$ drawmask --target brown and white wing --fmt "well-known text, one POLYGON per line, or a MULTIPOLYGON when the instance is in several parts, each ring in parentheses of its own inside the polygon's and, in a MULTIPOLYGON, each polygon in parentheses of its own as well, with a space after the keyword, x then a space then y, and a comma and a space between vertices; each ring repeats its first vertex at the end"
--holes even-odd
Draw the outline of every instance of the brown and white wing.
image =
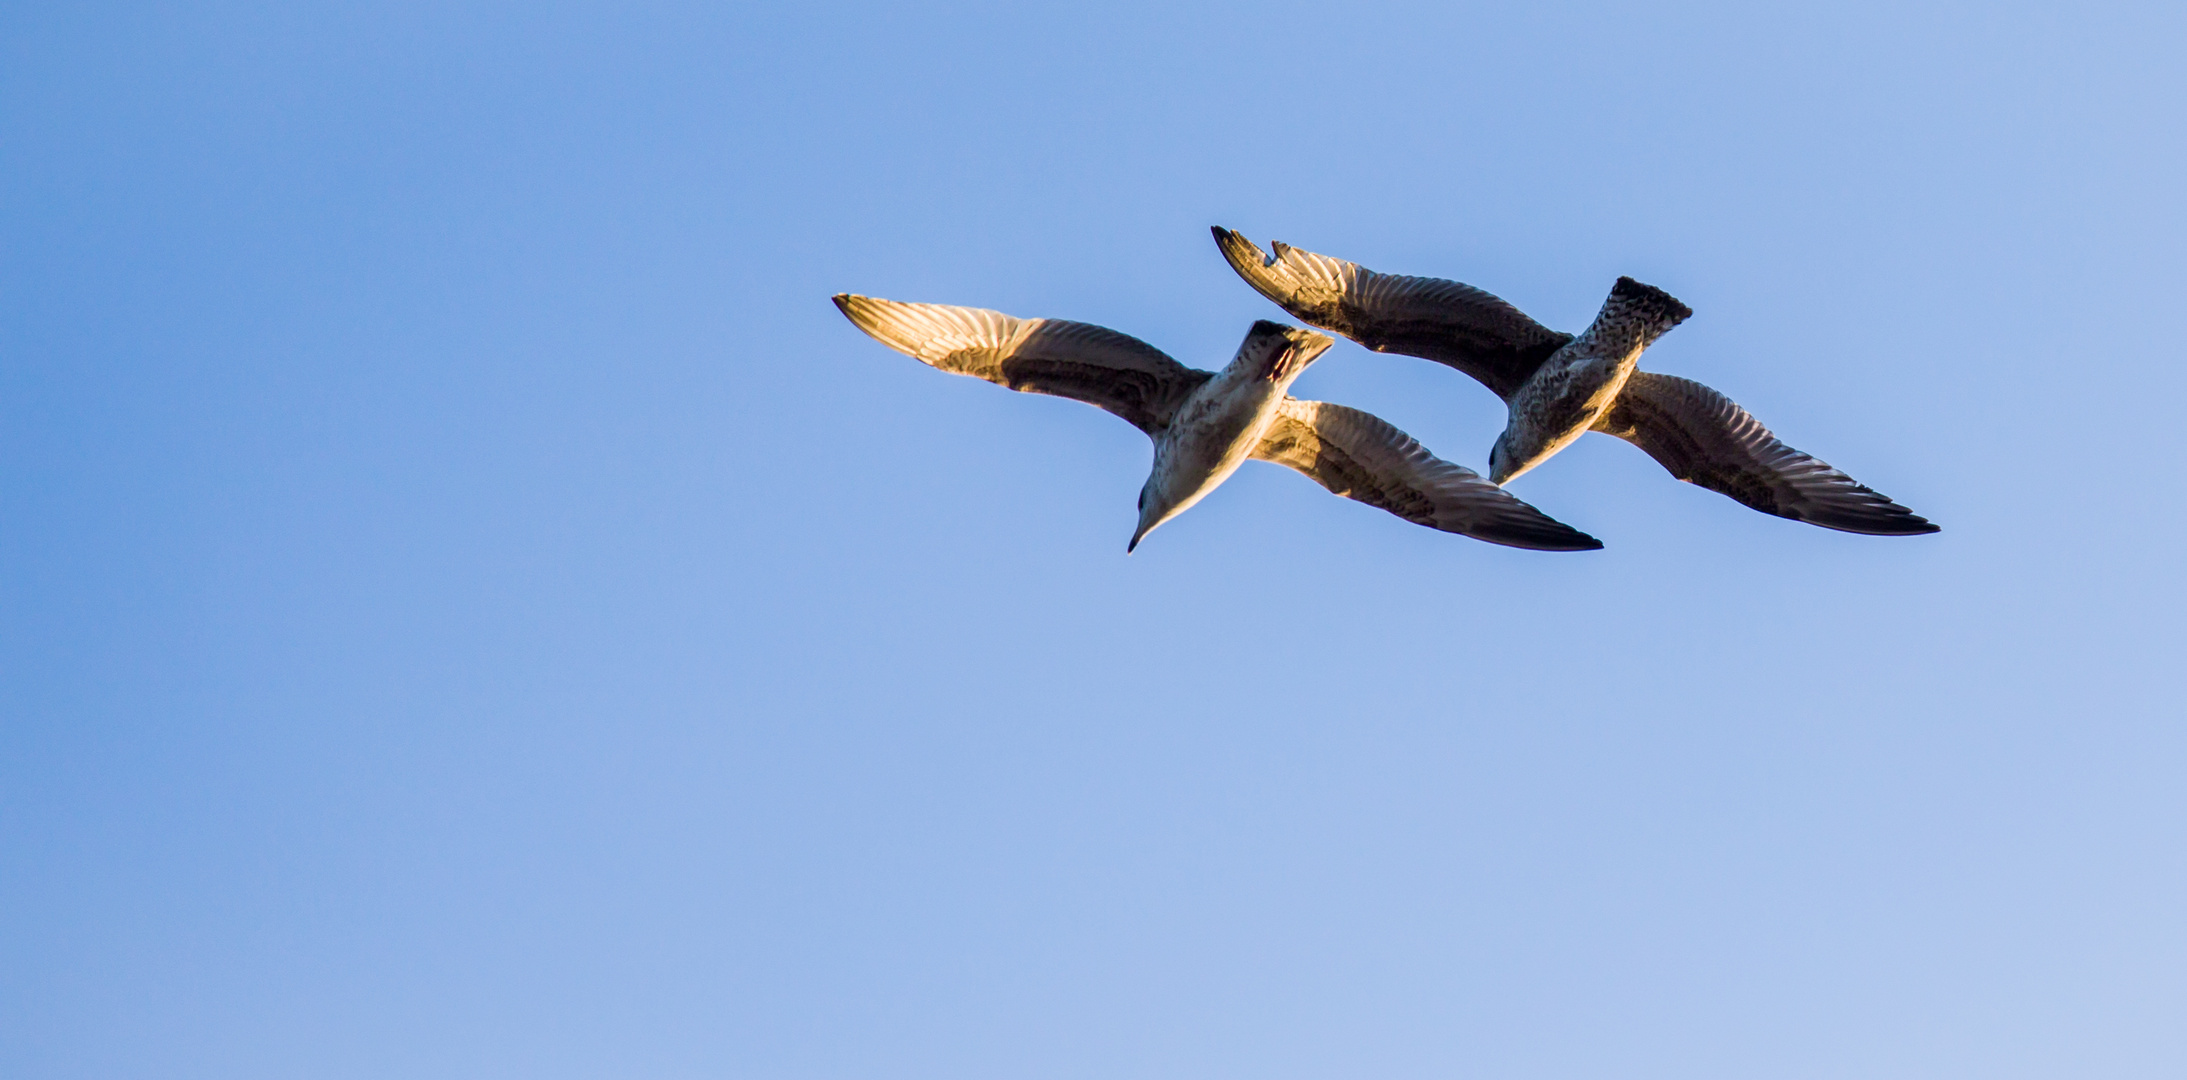
POLYGON ((1350 338, 1373 350, 1432 359, 1473 377, 1506 399, 1551 355, 1573 336, 1546 328, 1500 298, 1467 285, 1442 279, 1380 274, 1351 263, 1275 243, 1273 258, 1239 234, 1216 226, 1212 232, 1227 261, 1246 282, 1297 318, 1350 338))
POLYGON ((1743 408, 1709 387, 1687 379, 1635 371, 1612 408, 1593 427, 1639 446, 1678 478, 1721 493, 1762 512, 1838 530, 1875 535, 1908 535, 1938 532, 1940 528, 1821 461, 1785 445, 1743 408))
POLYGON ((1552 551, 1591 550, 1603 547, 1599 541, 1549 517, 1470 470, 1438 458, 1400 430, 1367 412, 1327 403, 1287 398, 1252 456, 1287 466, 1315 480, 1332 493, 1380 508, 1417 524, 1508 546, 1552 551))
POLYGON ((1065 397, 1092 404, 1126 420, 1152 436, 1166 428, 1190 393, 1213 375, 1184 366, 1161 351, 1133 337, 1090 324, 1050 319, 1018 319, 992 310, 933 304, 899 302, 841 293, 833 301, 854 324, 879 341, 940 370, 980 378, 1014 390, 1065 397))

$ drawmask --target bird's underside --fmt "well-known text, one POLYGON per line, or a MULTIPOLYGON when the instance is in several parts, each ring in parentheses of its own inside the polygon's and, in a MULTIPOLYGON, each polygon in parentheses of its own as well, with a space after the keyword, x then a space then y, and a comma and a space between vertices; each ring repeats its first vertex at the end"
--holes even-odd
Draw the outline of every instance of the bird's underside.
POLYGON ((1912 535, 1938 532, 1939 527, 1816 458, 1789 447, 1731 399, 1696 381, 1649 372, 1634 372, 1612 408, 1592 428, 1616 436, 1643 449, 1675 477, 1724 494, 1755 510, 1836 530, 1874 535, 1912 535))
MULTIPOLYGON (((1093 404, 1132 423, 1159 442, 1194 393, 1214 377, 1212 372, 1189 368, 1142 341, 1102 327, 1062 320, 1020 319, 985 309, 897 302, 842 293, 834 302, 855 325, 886 345, 944 371, 980 378, 1016 390, 1066 397, 1093 404)), ((1299 471, 1332 492, 1425 526, 1503 545, 1541 550, 1592 550, 1601 542, 1551 518, 1465 468, 1436 457, 1395 427, 1358 409, 1284 397, 1251 455, 1299 471)))
MULTIPOLYGON (((1250 285, 1298 319, 1348 337, 1372 350, 1433 359, 1473 377, 1508 402, 1574 336, 1544 327, 1501 299, 1471 286, 1442 279, 1381 274, 1351 263, 1276 243, 1271 256, 1234 231, 1216 227, 1213 236, 1229 264, 1250 285)), ((1720 393, 1690 380, 1635 370, 1609 408, 1590 427, 1637 445, 1677 478, 1723 494, 1764 513, 1843 531, 1881 535, 1936 533, 1938 527, 1816 458, 1785 445, 1749 414, 1720 393)))
POLYGON ((1508 398, 1553 354, 1575 336, 1546 328, 1500 298, 1462 283, 1440 279, 1379 274, 1354 264, 1276 243, 1273 258, 1237 233, 1217 227, 1213 231, 1219 246, 1234 270, 1258 291, 1297 318, 1349 338, 1372 350, 1433 359, 1473 377, 1504 398, 1508 398))

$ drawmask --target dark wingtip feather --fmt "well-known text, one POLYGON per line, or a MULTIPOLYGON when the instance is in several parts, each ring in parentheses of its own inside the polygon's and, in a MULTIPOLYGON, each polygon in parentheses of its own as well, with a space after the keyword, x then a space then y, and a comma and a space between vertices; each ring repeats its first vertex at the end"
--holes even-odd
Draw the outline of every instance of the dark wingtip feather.
POLYGON ((1576 530, 1570 530, 1570 537, 1542 544, 1535 549, 1547 551, 1583 551, 1600 550, 1606 547, 1601 540, 1576 530))
POLYGON ((1850 492, 1831 491, 1826 498, 1805 505, 1773 510, 1780 516, 1822 527, 1858 534, 1883 536, 1924 535, 1941 531, 1939 526, 1871 489, 1845 479, 1850 492))
POLYGON ((1905 536, 1934 534, 1941 531, 1941 527, 1911 512, 1886 515, 1866 515, 1858 517, 1842 517, 1831 519, 1797 518, 1805 523, 1856 534, 1881 536, 1905 536))
POLYGON ((1530 522, 1522 527, 1505 530, 1472 531, 1468 535, 1497 544, 1531 550, 1559 552, 1600 550, 1605 546, 1599 539, 1545 516, 1540 521, 1530 522))
POLYGON ((1266 256, 1259 248, 1239 233, 1220 226, 1211 226, 1211 232, 1222 254, 1233 267, 1243 273, 1248 265, 1265 264, 1266 256))

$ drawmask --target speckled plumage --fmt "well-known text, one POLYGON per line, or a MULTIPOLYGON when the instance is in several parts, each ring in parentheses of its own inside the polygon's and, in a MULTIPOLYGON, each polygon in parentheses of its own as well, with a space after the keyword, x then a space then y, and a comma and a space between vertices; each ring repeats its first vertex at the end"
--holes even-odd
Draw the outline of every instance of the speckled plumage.
POLYGON ((1504 301, 1473 287, 1442 279, 1388 275, 1276 242, 1272 257, 1235 232, 1216 227, 1215 241, 1234 270, 1258 291, 1304 321, 1344 335, 1371 349, 1436 360, 1474 377, 1506 400, 1508 424, 1491 451, 1491 479, 1501 484, 1541 464, 1589 430, 1615 435, 1645 450, 1677 478, 1717 491, 1764 513, 1849 532, 1898 535, 1936 532, 1935 525, 1809 455, 1787 447, 1735 403, 1699 383, 1637 371, 1640 353, 1692 312, 1660 289, 1621 277, 1593 324, 1577 337, 1543 327, 1504 301))
POLYGON ((1358 410, 1288 397, 1289 384, 1332 342, 1325 335, 1266 321, 1257 322, 1221 373, 1187 368, 1146 343, 1105 328, 1062 320, 1018 319, 986 309, 903 303, 842 293, 834 302, 854 324, 881 342, 941 370, 976 377, 1017 390, 1057 395, 1094 404, 1133 423, 1153 439, 1155 452, 1129 551, 1148 533, 1203 498, 1250 458, 1272 461, 1301 472, 1331 491, 1430 527, 1509 546, 1548 550, 1589 550, 1601 543, 1542 514, 1474 473, 1434 457, 1398 429, 1358 410))
POLYGON ((1491 481, 1502 484, 1542 463, 1587 431, 1611 408, 1634 372, 1643 349, 1691 314, 1690 309, 1661 290, 1621 277, 1592 325, 1552 354, 1508 397, 1509 424, 1491 451, 1491 481))

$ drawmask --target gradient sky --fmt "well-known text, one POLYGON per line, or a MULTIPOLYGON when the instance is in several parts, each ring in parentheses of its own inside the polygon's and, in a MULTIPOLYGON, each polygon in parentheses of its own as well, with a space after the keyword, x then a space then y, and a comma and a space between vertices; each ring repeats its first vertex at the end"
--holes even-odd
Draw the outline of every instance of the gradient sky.
MULTIPOLYGON (((13 1078, 575 1077, 936 1078, 2175 1078, 2187 1073, 2187 803, 2178 420, 2187 282, 2187 16, 2177 4, 1456 5, 236 3, 0 7, 0 1074, 13 1078), (1852 537, 1752 513, 1597 435, 1514 483, 1515 493, 1609 545, 1587 555, 1518 552, 1414 527, 1258 464, 1125 556, 1149 444, 1098 410, 938 374, 863 337, 827 301, 838 290, 1101 322, 1211 368, 1273 307, 1233 277, 1206 234, 1215 223, 1397 272, 1457 277, 1576 331, 1620 273, 1665 287, 1697 311, 1647 362, 1723 389, 1785 437, 1943 525, 1934 538, 1852 537)), ((1378 412, 1459 463, 1483 469, 1503 411, 1484 389, 1436 365, 1339 344, 1296 390, 1378 412)))

